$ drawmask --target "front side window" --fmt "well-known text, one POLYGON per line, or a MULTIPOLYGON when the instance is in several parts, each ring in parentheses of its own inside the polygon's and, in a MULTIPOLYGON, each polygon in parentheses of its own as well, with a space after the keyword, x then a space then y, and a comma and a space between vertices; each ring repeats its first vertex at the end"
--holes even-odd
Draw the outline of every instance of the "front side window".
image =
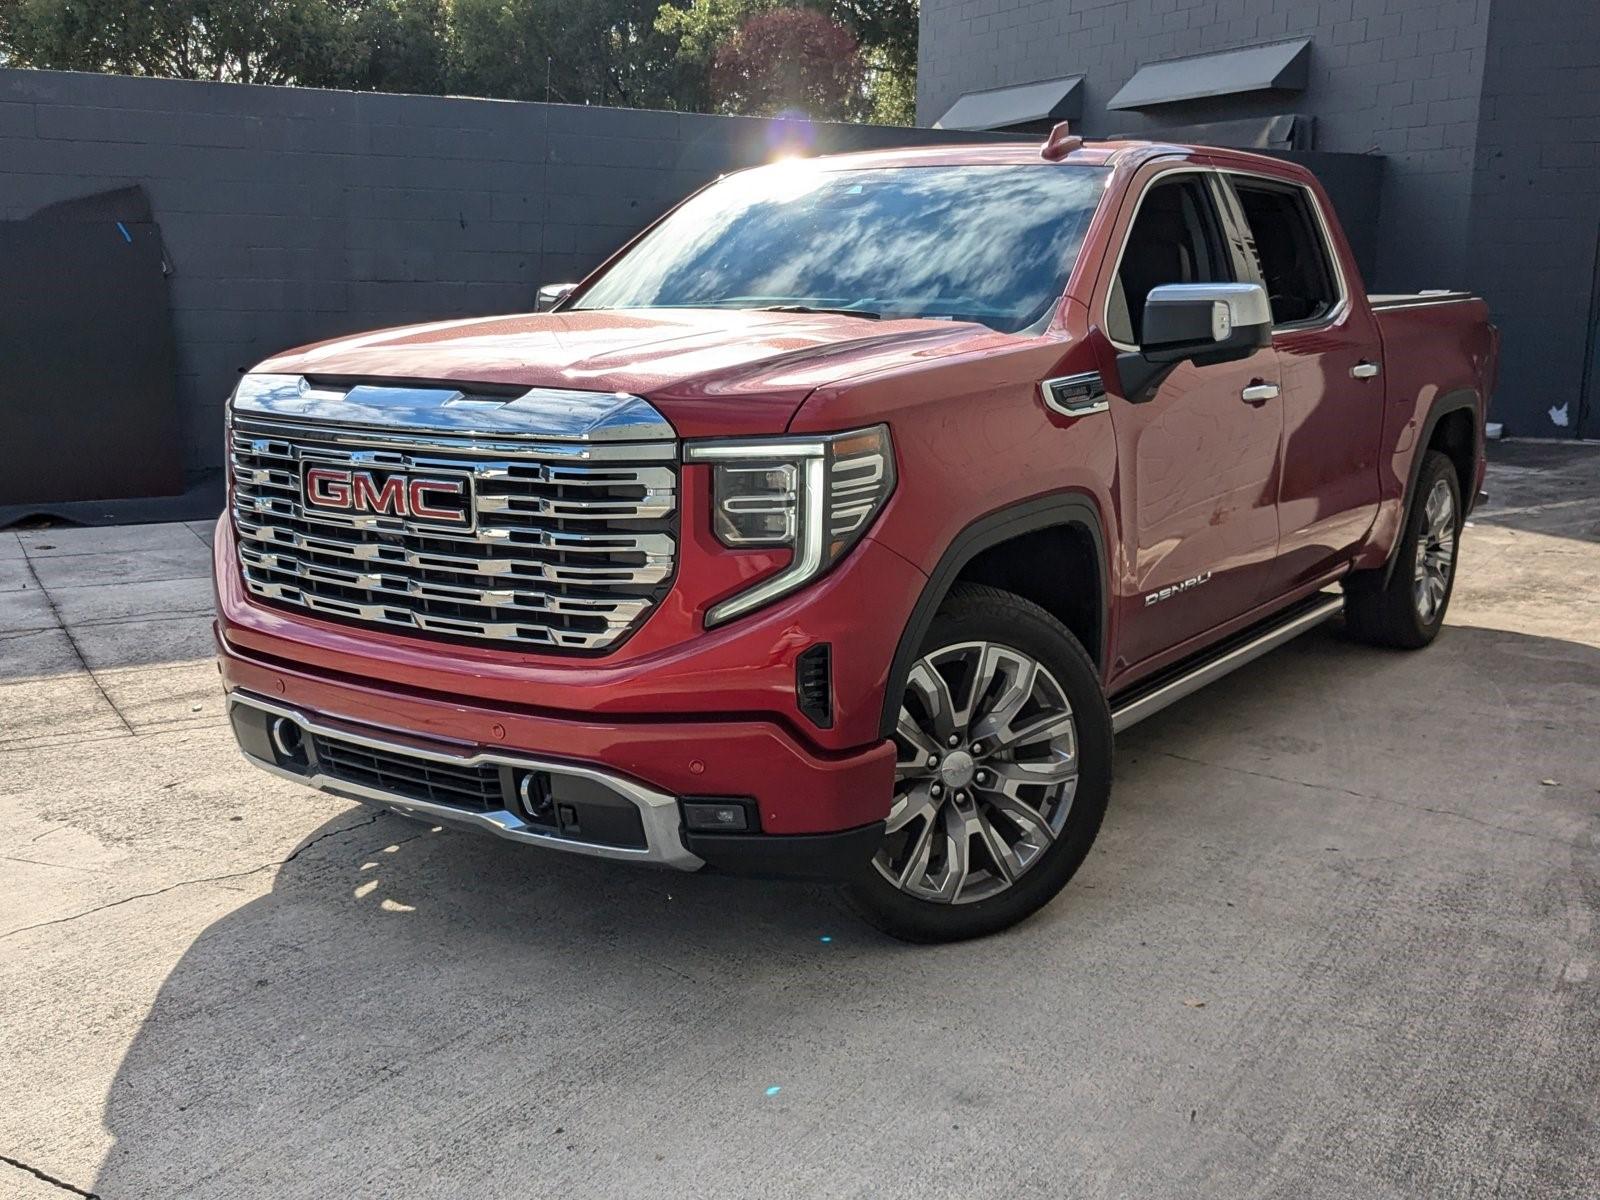
POLYGON ((1145 193, 1127 237, 1108 303, 1107 330, 1114 341, 1127 345, 1140 345, 1145 302, 1150 291, 1161 285, 1235 281, 1234 271, 1220 234, 1204 177, 1192 174, 1157 181, 1145 193))
POLYGON ((935 318, 978 322, 1004 332, 1020 332, 1040 322, 1061 298, 1109 172, 1104 168, 1054 164, 946 166, 827 170, 801 160, 739 173, 712 186, 669 215, 576 299, 574 310, 696 307, 851 311, 866 316, 935 318))
POLYGON ((1234 176, 1232 182, 1252 234, 1260 272, 1270 299, 1275 326, 1316 321, 1328 316, 1339 303, 1339 292, 1327 247, 1310 198, 1303 188, 1234 176))

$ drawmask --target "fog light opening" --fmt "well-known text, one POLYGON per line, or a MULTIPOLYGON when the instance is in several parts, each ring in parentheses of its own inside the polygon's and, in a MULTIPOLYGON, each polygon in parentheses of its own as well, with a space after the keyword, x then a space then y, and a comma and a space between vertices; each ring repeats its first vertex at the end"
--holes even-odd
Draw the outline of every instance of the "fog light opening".
POLYGON ((269 731, 270 740, 275 751, 283 758, 289 760, 298 760, 302 758, 303 746, 303 734, 299 725, 290 718, 280 716, 272 721, 269 731))
POLYGON ((516 782, 516 793, 524 817, 533 822, 546 825, 556 825, 556 820, 553 805, 546 777, 538 772, 521 772, 516 782))

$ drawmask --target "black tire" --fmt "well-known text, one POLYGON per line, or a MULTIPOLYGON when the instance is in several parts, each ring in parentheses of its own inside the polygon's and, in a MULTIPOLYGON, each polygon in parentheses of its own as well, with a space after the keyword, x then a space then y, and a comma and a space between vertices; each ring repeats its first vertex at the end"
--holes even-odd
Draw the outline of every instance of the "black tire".
MULTIPOLYGON (((1083 862, 1101 825, 1111 787, 1113 735, 1110 714, 1094 664, 1069 631, 1040 606, 997 588, 965 583, 954 586, 932 623, 918 657, 971 642, 988 643, 1026 655, 1048 671, 1070 705, 1076 738, 1077 780, 1061 829, 1032 862, 999 894, 960 903, 937 902, 903 892, 870 862, 845 888, 846 900, 866 921, 895 938, 918 943, 950 942, 988 935, 1010 927, 1037 911, 1059 893, 1083 862)), ((908 681, 900 680, 893 685, 903 694, 908 681)))
POLYGON ((1419 649, 1432 643, 1442 626, 1453 588, 1464 514, 1456 468, 1446 454, 1427 450, 1394 555, 1392 568, 1359 573, 1345 581, 1344 608, 1347 632, 1357 640, 1373 645, 1403 649, 1419 649), (1448 492, 1452 517, 1448 539, 1449 567, 1437 608, 1427 612, 1418 591, 1418 561, 1426 552, 1421 540, 1428 525, 1428 499, 1441 484, 1448 492))

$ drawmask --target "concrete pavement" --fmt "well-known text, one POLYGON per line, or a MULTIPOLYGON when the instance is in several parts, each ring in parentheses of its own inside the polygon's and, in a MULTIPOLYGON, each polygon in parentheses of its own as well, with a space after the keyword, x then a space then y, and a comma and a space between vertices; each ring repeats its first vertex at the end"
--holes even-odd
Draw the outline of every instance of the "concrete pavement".
POLYGON ((209 651, 206 527, 178 525, 0 534, 0 1196, 209 1197, 1325 1197, 1600 1196, 1600 451, 1526 445, 1497 450, 1490 504, 1467 531, 1449 629, 1429 651, 1396 655, 1349 644, 1330 626, 1270 656, 1119 738, 1117 784, 1101 841, 1065 894, 1026 926, 988 941, 929 950, 886 942, 816 889, 618 868, 425 827, 315 794, 247 769, 231 746, 209 651))

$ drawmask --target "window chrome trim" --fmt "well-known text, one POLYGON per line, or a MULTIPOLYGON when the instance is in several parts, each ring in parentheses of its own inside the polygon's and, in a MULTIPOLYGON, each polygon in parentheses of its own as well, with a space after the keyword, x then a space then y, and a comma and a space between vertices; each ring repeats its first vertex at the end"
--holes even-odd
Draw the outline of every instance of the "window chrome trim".
POLYGON ((676 431, 665 417, 642 397, 621 393, 532 387, 515 396, 472 393, 472 383, 455 386, 409 386, 403 383, 359 383, 347 389, 319 385, 300 375, 252 373, 242 378, 229 402, 230 411, 239 416, 335 425, 353 429, 394 431, 399 434, 447 434, 455 437, 534 439, 572 443, 617 443, 676 439, 676 431))
POLYGON ((1254 245, 1254 233, 1243 213, 1242 205, 1232 187, 1230 177, 1253 178, 1303 192, 1315 213, 1325 253, 1332 267, 1339 290, 1339 301, 1328 315, 1309 321, 1273 326, 1272 335, 1322 330, 1337 324, 1347 316, 1351 308, 1350 292, 1342 260, 1334 251, 1331 227, 1318 197, 1305 184, 1278 176, 1248 169, 1206 166, 1184 161, 1161 167, 1147 179, 1136 201, 1120 244, 1100 315, 1103 330, 1108 341, 1121 352, 1137 352, 1140 347, 1115 340, 1110 331, 1109 304, 1131 236, 1146 197, 1158 183, 1173 175, 1188 173, 1211 176, 1224 185, 1223 193, 1236 208, 1235 218, 1250 237, 1257 283, 1265 283, 1259 276, 1259 254, 1254 245))
POLYGON ((1135 203, 1117 253, 1101 312, 1102 329, 1107 339, 1116 349, 1126 352, 1137 352, 1140 348, 1136 345, 1120 342, 1112 336, 1110 328, 1109 305, 1112 291, 1115 287, 1131 237, 1146 198, 1159 182, 1166 181, 1168 177, 1182 174, 1213 175, 1217 173, 1215 168, 1198 165, 1184 160, 1159 168, 1146 181, 1135 203))
POLYGON ((704 862, 685 848, 680 835, 681 822, 676 797, 597 768, 536 757, 477 751, 456 754, 420 746, 403 734, 392 739, 355 732, 341 724, 331 724, 303 710, 267 700, 236 689, 228 694, 229 711, 240 705, 293 721, 304 736, 311 734, 396 755, 468 767, 490 764, 577 778, 596 783, 633 803, 639 812, 647 843, 643 849, 580 841, 544 833, 507 809, 483 813, 415 799, 317 772, 300 774, 245 753, 249 763, 283 778, 333 794, 487 832, 514 841, 593 856, 626 861, 653 862, 692 872, 704 862))
POLYGON ((1338 299, 1329 313, 1316 318, 1273 325, 1273 333, 1295 333, 1324 330, 1338 324, 1348 315, 1351 307, 1350 292, 1342 260, 1334 250, 1332 232, 1323 206, 1314 192, 1307 185, 1262 172, 1243 169, 1217 168, 1218 174, 1226 177, 1229 193, 1238 209, 1238 217, 1244 230, 1249 232, 1259 274, 1259 251, 1255 249, 1255 235, 1244 213, 1242 204, 1232 186, 1232 178, 1256 179, 1299 192, 1305 199, 1315 216, 1325 258, 1331 268, 1338 290, 1338 299))

